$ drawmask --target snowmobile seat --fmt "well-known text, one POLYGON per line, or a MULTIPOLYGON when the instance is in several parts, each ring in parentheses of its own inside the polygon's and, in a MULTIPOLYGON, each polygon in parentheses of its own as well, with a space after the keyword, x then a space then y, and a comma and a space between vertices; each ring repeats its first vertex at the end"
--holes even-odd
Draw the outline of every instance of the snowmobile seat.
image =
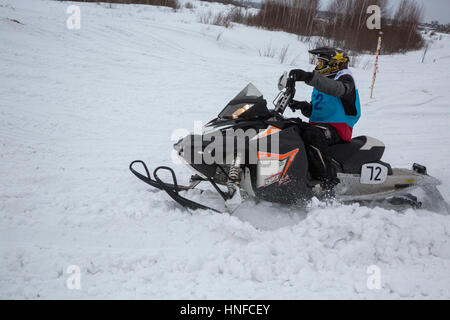
POLYGON ((385 149, 383 142, 368 136, 359 136, 352 139, 351 142, 342 143, 330 146, 330 153, 335 160, 341 164, 344 173, 360 174, 362 165, 366 163, 375 162, 381 163, 389 167, 389 175, 392 170, 389 165, 380 161, 385 149))

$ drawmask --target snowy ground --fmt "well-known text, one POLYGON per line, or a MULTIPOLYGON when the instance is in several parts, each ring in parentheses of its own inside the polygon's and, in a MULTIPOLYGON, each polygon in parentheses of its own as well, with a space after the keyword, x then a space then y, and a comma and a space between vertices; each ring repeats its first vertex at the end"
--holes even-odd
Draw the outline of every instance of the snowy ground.
MULTIPOLYGON (((174 12, 170 9, 147 6, 102 5, 77 3, 81 8, 81 30, 68 30, 66 24, 68 3, 40 0, 0 1, 0 298, 69 298, 187 298, 212 299, 389 298, 450 298, 450 217, 422 210, 399 213, 378 208, 314 204, 306 212, 264 204, 244 208, 235 216, 183 211, 161 192, 153 192, 128 172, 129 161, 140 158, 153 165, 170 164, 173 130, 181 128, 193 130, 194 121, 208 121, 250 80, 272 101, 276 93, 276 83, 281 72, 292 68, 291 61, 295 59, 295 67, 311 69, 306 52, 308 45, 300 42, 292 35, 237 26, 230 29, 198 23, 200 12, 223 9, 220 5, 191 1, 198 8, 174 12), (81 267, 81 291, 66 288, 67 269, 71 264, 81 267), (289 43, 288 59, 283 65, 276 59, 258 55, 270 44, 278 51, 289 43), (381 289, 369 290, 367 268, 373 264, 380 269, 381 289)), ((354 69, 363 105, 363 115, 355 130, 355 135, 366 134, 382 139, 388 147, 383 158, 395 167, 410 167, 413 162, 426 164, 430 174, 444 180, 440 189, 446 199, 450 201, 450 129, 450 94, 449 90, 450 38, 444 35, 441 40, 435 40, 422 65, 420 52, 381 58, 374 99, 368 99, 372 68, 364 68, 367 57, 361 58, 360 68, 354 69)), ((173 165, 181 180, 191 174, 182 166, 173 165)), ((311 87, 298 87, 297 99, 310 95, 311 87)))

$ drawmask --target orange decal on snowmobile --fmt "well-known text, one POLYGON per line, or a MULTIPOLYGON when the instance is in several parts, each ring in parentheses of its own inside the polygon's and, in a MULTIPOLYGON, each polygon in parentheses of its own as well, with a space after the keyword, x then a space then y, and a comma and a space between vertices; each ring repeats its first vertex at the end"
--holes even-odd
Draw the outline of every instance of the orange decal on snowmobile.
POLYGON ((278 128, 273 126, 269 126, 268 128, 254 137, 254 139, 259 139, 267 136, 270 135, 274 134, 282 130, 278 128))
POLYGON ((287 176, 284 180, 287 171, 294 159, 299 150, 298 148, 295 149, 283 155, 270 153, 262 152, 258 152, 257 155, 257 159, 260 160, 264 159, 267 160, 278 160, 280 161, 285 159, 288 158, 288 160, 286 164, 283 172, 282 175, 279 180, 279 184, 283 184, 282 183, 287 181, 287 176))

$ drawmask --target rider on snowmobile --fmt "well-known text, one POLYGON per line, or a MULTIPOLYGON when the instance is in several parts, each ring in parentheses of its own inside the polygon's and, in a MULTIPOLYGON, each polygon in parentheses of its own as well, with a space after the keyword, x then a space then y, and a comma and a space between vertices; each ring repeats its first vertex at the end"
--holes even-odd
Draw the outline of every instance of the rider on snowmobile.
POLYGON ((300 109, 303 115, 309 118, 310 122, 302 124, 302 137, 308 147, 308 151, 313 176, 320 181, 324 189, 330 189, 339 183, 329 150, 330 145, 340 143, 351 142, 352 129, 360 117, 360 106, 359 95, 351 72, 348 68, 349 57, 343 50, 327 47, 321 47, 308 51, 316 57, 317 62, 316 67, 312 73, 299 69, 290 70, 289 77, 294 81, 303 81, 307 84, 314 87, 311 102, 293 100, 290 106, 292 110, 300 109))

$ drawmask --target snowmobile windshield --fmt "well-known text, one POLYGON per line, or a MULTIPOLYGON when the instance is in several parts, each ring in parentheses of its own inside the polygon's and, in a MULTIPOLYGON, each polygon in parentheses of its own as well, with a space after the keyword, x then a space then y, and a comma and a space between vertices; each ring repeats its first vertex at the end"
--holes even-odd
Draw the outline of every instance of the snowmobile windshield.
POLYGON ((257 118, 267 116, 269 112, 266 105, 266 100, 263 99, 263 96, 259 90, 250 82, 239 94, 235 96, 219 114, 218 117, 221 119, 235 119, 239 118, 246 119, 257 118))

